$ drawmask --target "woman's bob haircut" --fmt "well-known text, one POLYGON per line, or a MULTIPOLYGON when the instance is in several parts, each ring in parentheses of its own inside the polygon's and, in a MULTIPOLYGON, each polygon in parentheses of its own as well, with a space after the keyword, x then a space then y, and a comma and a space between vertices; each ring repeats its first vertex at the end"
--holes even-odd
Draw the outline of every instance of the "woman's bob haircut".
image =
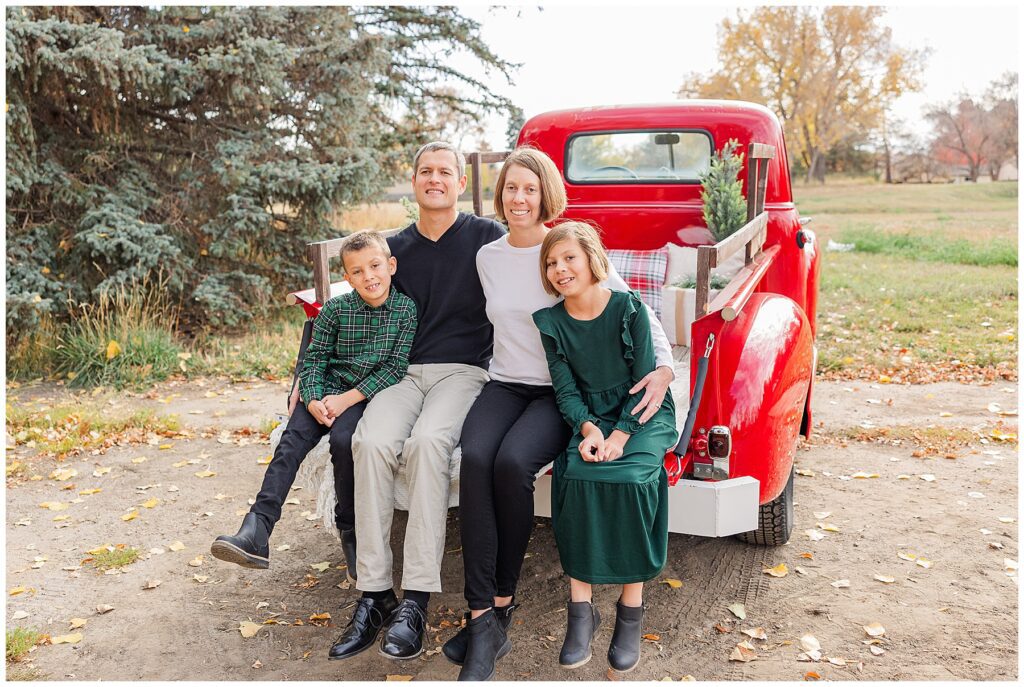
POLYGON ((508 169, 513 165, 518 165, 536 174, 539 179, 541 198, 539 219, 541 223, 547 223, 561 215, 567 205, 567 196, 562 178, 555 164, 548 155, 537 149, 526 147, 520 147, 511 152, 501 168, 495 186, 494 206, 496 219, 507 224, 502 198, 502 190, 505 184, 508 169))

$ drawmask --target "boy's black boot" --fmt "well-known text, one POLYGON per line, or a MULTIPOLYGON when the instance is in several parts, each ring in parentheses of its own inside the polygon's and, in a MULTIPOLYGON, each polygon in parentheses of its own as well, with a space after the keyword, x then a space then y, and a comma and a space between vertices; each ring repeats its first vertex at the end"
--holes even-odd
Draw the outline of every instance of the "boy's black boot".
POLYGON ((616 622, 608 653, 609 663, 614 670, 620 672, 628 672, 634 669, 639 662, 642 625, 644 614, 644 607, 629 607, 617 601, 616 608, 616 622))
MULTIPOLYGON (((464 614, 465 623, 461 630, 445 643, 442 648, 443 653, 450 662, 460 666, 464 664, 466 657, 469 638, 469 630, 470 612, 464 614)), ((502 629, 507 633, 510 626, 513 612, 518 606, 514 597, 509 605, 502 607, 493 607, 492 611, 502 629)))
POLYGON ((591 643, 600 623, 600 614, 591 602, 575 602, 569 601, 568 606, 566 636, 559 657, 559 662, 562 667, 569 669, 582 666, 592 658, 591 643))
POLYGON ((249 568, 264 569, 269 568, 269 538, 272 528, 258 515, 251 512, 245 515, 239 530, 235 535, 224 535, 218 536, 211 546, 211 552, 214 557, 249 568))
POLYGON ((464 663, 457 681, 488 681, 494 676, 496 662, 511 650, 512 645, 504 629, 492 609, 487 611, 477 618, 469 620, 466 626, 468 633, 468 643, 464 663))
POLYGON ((356 566, 357 562, 356 555, 356 534, 354 528, 346 530, 339 528, 340 538, 343 551, 347 567, 346 571, 349 578, 353 581, 357 579, 357 573, 356 566))

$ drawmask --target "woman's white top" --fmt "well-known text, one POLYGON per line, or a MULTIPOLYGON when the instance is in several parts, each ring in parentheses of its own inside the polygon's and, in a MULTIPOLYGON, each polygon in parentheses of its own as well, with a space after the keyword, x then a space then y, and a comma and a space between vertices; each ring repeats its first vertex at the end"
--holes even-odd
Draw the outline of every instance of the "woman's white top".
MULTIPOLYGON (((476 256, 476 265, 486 299, 486 313, 494 329, 493 355, 489 368, 490 378, 503 382, 536 385, 551 385, 551 378, 539 332, 532 319, 532 313, 542 308, 550 307, 563 298, 547 294, 542 286, 540 267, 540 245, 524 248, 512 247, 506 235, 480 248, 476 256)), ((648 309, 657 367, 666 366, 673 370, 673 362, 670 344, 658 319, 648 305, 648 309)), ((619 291, 628 291, 628 286, 611 265, 608 278, 601 285, 619 291)))

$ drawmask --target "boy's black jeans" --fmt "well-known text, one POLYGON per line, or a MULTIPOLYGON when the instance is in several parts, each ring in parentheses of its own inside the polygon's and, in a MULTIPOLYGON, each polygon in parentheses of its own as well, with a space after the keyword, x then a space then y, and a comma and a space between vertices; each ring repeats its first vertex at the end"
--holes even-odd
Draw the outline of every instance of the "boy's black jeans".
POLYGON ((289 419, 276 451, 266 471, 261 488, 250 511, 264 518, 271 529, 280 518, 283 504, 294 481, 300 464, 306 456, 320 441, 324 434, 330 433, 330 452, 334 470, 335 488, 338 500, 335 510, 336 525, 342 530, 354 529, 354 483, 351 441, 355 429, 367 405, 366 400, 349 407, 329 428, 317 422, 300 400, 289 419))

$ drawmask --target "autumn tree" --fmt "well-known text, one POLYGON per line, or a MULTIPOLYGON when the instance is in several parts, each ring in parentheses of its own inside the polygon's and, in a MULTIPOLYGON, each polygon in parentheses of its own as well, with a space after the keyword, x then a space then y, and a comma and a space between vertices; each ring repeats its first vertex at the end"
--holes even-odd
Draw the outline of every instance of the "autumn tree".
POLYGON ((718 65, 711 75, 689 74, 679 91, 679 97, 742 99, 762 103, 777 113, 784 126, 791 160, 806 170, 807 180, 824 181, 827 155, 839 143, 860 140, 881 126, 886 110, 901 93, 920 88, 918 80, 925 53, 895 46, 889 29, 879 23, 885 9, 877 7, 830 6, 821 8, 780 6, 738 11, 735 19, 725 19, 719 29, 718 65))
POLYGON ((982 171, 987 171, 996 180, 1000 169, 1005 162, 1017 162, 1018 126, 1017 73, 1008 73, 993 82, 982 97, 976 98, 964 92, 951 101, 932 105, 926 109, 926 118, 932 123, 935 133, 933 144, 936 154, 946 162, 965 165, 968 171, 968 180, 975 182, 982 171))
POLYGON ((162 273, 168 294, 186 306, 185 317, 197 324, 234 325, 262 309, 273 292, 309 282, 304 243, 328 237, 330 210, 369 199, 389 184, 421 139, 422 130, 406 124, 423 113, 442 106, 482 116, 511 106, 490 87, 508 80, 512 65, 493 54, 480 37, 479 24, 450 7, 173 7, 160 5, 121 7, 14 7, 6 9, 7 143, 7 337, 19 335, 44 313, 62 313, 68 299, 85 303, 114 288, 131 286, 162 273), (467 52, 488 76, 481 79, 458 70, 450 55, 467 52))

